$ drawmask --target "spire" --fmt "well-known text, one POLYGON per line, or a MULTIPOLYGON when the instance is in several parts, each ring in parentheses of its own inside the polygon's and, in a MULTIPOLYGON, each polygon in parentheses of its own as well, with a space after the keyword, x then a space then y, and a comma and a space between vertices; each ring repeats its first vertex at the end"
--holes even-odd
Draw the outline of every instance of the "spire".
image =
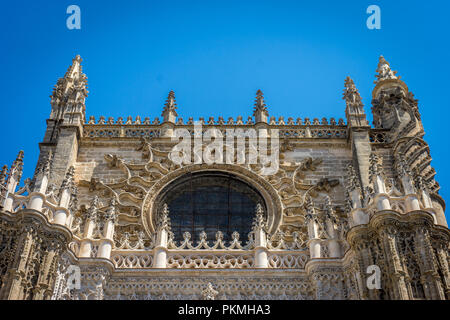
POLYGON ((162 113, 164 123, 165 122, 170 122, 175 123, 176 119, 178 115, 176 111, 177 107, 176 106, 175 95, 173 90, 171 90, 166 101, 165 106, 162 113))
POLYGON ((363 106, 362 100, 360 95, 355 85, 353 80, 348 76, 345 80, 345 87, 343 95, 343 99, 345 100, 347 105, 356 106, 363 106))
POLYGON ((38 164, 36 170, 35 175, 35 179, 38 174, 42 174, 48 176, 50 172, 51 165, 53 158, 53 152, 50 150, 47 154, 45 158, 41 159, 38 164))
POLYGON ((71 166, 66 173, 66 174, 61 186, 61 190, 65 189, 69 189, 72 187, 73 183, 74 172, 74 168, 75 167, 71 166))
POLYGON ((7 165, 4 165, 1 170, 0 175, 0 185, 3 186, 4 186, 6 182, 8 169, 7 165))
POLYGON ((380 157, 376 154, 372 152, 369 158, 369 174, 371 181, 375 181, 375 180, 377 176, 381 176, 382 174, 383 169, 382 168, 382 162, 380 157))
POLYGON ((159 231, 163 230, 170 231, 171 227, 171 223, 169 215, 169 209, 167 203, 164 203, 160 214, 157 219, 156 228, 159 231))
POLYGON ((8 175, 8 180, 12 178, 14 176, 17 183, 19 182, 22 175, 23 167, 23 161, 24 153, 21 149, 18 154, 16 158, 10 168, 8 175))
POLYGON ((357 175, 353 166, 354 165, 349 164, 347 168, 347 185, 346 185, 349 192, 350 192, 356 189, 360 189, 361 187, 357 175))
POLYGON ((315 209, 313 201, 310 195, 308 193, 305 199, 305 203, 306 213, 307 211, 306 217, 307 219, 311 219, 315 214, 315 209))
POLYGON ((366 114, 365 114, 361 97, 355 85, 353 80, 349 77, 345 78, 345 87, 343 95, 343 99, 346 103, 346 111, 347 123, 350 128, 350 126, 355 127, 368 126, 368 122, 366 119, 366 114))
POLYGON ((110 201, 109 207, 106 212, 104 216, 105 220, 110 221, 116 222, 117 220, 117 213, 116 211, 117 201, 114 196, 113 196, 110 201))
POLYGON ((86 212, 86 216, 85 216, 87 220, 96 220, 97 218, 98 211, 99 205, 99 199, 97 195, 95 195, 90 204, 90 206, 86 212))
POLYGON ((85 120, 85 99, 88 95, 87 86, 87 78, 85 74, 83 74, 81 65, 82 59, 78 54, 72 61, 72 65, 68 69, 63 78, 59 78, 50 97, 51 99, 52 111, 50 117, 50 119, 58 120, 63 119, 72 123, 77 122, 73 120, 77 119, 83 124, 85 120), (67 107, 72 107, 70 113, 73 115, 67 115, 67 107))
POLYGON ((391 70, 389 62, 388 63, 382 55, 381 55, 379 59, 378 67, 376 71, 377 72, 376 76, 377 80, 373 83, 377 84, 382 81, 392 79, 400 79, 399 75, 398 77, 396 76, 397 72, 398 71, 395 71, 391 70))
POLYGON ((262 205, 260 204, 262 203, 258 203, 256 206, 255 212, 255 216, 253 220, 253 230, 260 229, 262 229, 266 227, 266 224, 264 216, 264 210, 262 205))
POLYGON ((255 118, 255 123, 262 122, 267 122, 268 116, 269 115, 267 109, 266 105, 264 101, 263 92, 259 89, 256 94, 256 97, 254 110, 253 115, 255 118))

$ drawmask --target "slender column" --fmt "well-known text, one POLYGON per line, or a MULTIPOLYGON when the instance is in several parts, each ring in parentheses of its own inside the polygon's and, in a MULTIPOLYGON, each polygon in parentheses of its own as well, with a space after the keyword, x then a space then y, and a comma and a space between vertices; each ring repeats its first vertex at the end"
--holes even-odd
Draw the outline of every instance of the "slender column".
POLYGON ((435 210, 433 207, 431 198, 429 192, 429 190, 420 173, 416 172, 415 178, 416 182, 417 191, 419 195, 419 198, 421 198, 424 210, 428 211, 433 217, 434 221, 435 224, 439 224, 438 223, 435 210))
POLYGON ((89 209, 87 210, 83 238, 80 245, 79 256, 82 257, 87 257, 87 258, 91 257, 92 247, 92 241, 91 237, 92 237, 97 220, 98 216, 98 196, 95 196, 92 201, 89 209))
POLYGON ((429 233, 426 227, 417 227, 416 232, 415 242, 416 250, 420 253, 416 256, 420 259, 419 265, 421 266, 421 278, 423 283, 427 298, 431 300, 445 300, 445 294, 441 284, 440 277, 437 271, 438 267, 436 261, 429 237, 429 233))
POLYGON ((154 251, 154 259, 153 268, 166 268, 167 264, 167 256, 168 248, 167 250, 168 240, 168 236, 170 231, 171 225, 169 215, 169 209, 167 205, 168 204, 164 204, 162 210, 160 214, 157 218, 157 226, 156 230, 157 234, 156 245, 154 251))
POLYGON ((349 214, 353 226, 364 224, 366 224, 369 222, 369 218, 367 214, 362 210, 362 203, 361 186, 358 178, 352 165, 350 164, 348 165, 347 188, 347 199, 351 210, 349 214))
POLYGON ((50 171, 52 159, 52 152, 50 151, 47 156, 47 157, 42 160, 37 166, 34 178, 34 183, 33 192, 31 193, 31 197, 28 204, 28 208, 40 211, 42 210, 42 206, 45 200, 45 196, 47 189, 48 183, 48 179, 50 171))
POLYGON ((41 265, 40 269, 39 276, 35 290, 35 295, 33 296, 33 300, 41 300, 48 299, 52 294, 51 280, 49 280, 54 276, 50 273, 54 271, 50 269, 54 266, 54 261, 57 256, 62 246, 58 243, 50 240, 51 242, 48 247, 43 253, 44 256, 41 265))
POLYGON ((375 153, 372 153, 369 159, 370 166, 369 167, 369 177, 374 189, 375 195, 375 199, 378 210, 388 210, 392 208, 390 204, 388 195, 387 195, 385 183, 383 177, 383 171, 382 167, 381 160, 375 153))
POLYGON ((9 282, 6 277, 10 277, 11 284, 9 288, 5 285, 0 289, 3 299, 12 300, 19 300, 23 299, 24 289, 23 283, 25 279, 29 262, 34 250, 37 250, 35 241, 36 237, 36 231, 34 227, 35 226, 25 225, 20 230, 21 235, 18 241, 19 244, 18 249, 14 254, 14 258, 17 262, 14 267, 8 270, 8 274, 5 278, 3 282, 4 284, 9 282))
POLYGON ((403 300, 408 300, 409 298, 408 292, 405 279, 405 274, 401 262, 398 251, 396 247, 396 234, 395 230, 389 227, 383 229, 381 232, 387 255, 388 263, 390 266, 390 276, 393 282, 396 299, 403 300))
POLYGON ((333 258, 339 258, 341 255, 341 249, 340 247, 338 233, 336 229, 337 223, 337 217, 332 206, 331 199, 327 194, 325 205, 326 212, 325 221, 328 235, 329 234, 330 238, 328 242, 330 257, 333 258))
POLYGON ((321 243, 322 241, 319 236, 319 224, 317 214, 316 214, 312 200, 309 196, 307 199, 306 206, 307 208, 306 221, 308 232, 309 240, 308 242, 310 250, 310 258, 321 258, 321 243))
POLYGON ((447 298, 447 300, 450 300, 450 272, 448 254, 449 256, 448 248, 448 244, 444 241, 440 241, 437 245, 437 258, 439 262, 441 271, 443 276, 443 289, 447 298))
POLYGON ((98 253, 98 257, 109 259, 111 254, 112 247, 114 243, 113 239, 114 233, 115 223, 117 219, 116 208, 116 202, 115 198, 111 198, 110 206, 105 216, 104 215, 105 223, 104 221, 103 239, 100 245, 98 253))
POLYGON ((405 202, 407 212, 411 211, 420 210, 420 205, 419 200, 417 196, 413 181, 411 172, 406 162, 402 157, 402 154, 397 158, 396 169, 399 176, 400 176, 406 198, 405 202))
POLYGON ((6 199, 4 205, 4 211, 12 211, 13 202, 14 200, 12 196, 15 192, 16 188, 20 181, 22 175, 23 165, 23 158, 24 154, 23 151, 20 151, 16 159, 13 163, 10 169, 6 183, 6 199))
POLYGON ((268 268, 267 240, 266 223, 264 215, 264 210, 261 204, 259 202, 256 207, 256 215, 253 222, 253 230, 255 242, 255 268, 268 268))
POLYGON ((68 211, 71 195, 71 189, 73 185, 74 168, 72 165, 67 172, 64 180, 61 186, 61 195, 59 204, 60 208, 56 210, 54 217, 54 223, 62 225, 66 225, 67 220, 68 216, 68 211))

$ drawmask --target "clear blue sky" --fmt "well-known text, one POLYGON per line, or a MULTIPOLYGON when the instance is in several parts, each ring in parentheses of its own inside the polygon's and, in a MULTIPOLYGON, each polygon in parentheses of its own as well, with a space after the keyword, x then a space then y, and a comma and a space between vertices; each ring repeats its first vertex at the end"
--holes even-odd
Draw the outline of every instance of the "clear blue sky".
POLYGON ((371 94, 379 54, 384 55, 418 99, 426 134, 425 139, 430 145, 435 169, 443 198, 449 199, 450 185, 448 127, 450 116, 448 95, 449 47, 448 1, 238 1, 234 0, 222 1, 62 1, 10 1, 2 3, 0 14, 1 42, 0 56, 2 75, 0 79, 2 115, 2 150, 0 162, 10 165, 20 148, 25 151, 25 177, 32 175, 38 157, 38 144, 43 138, 45 123, 50 111, 49 96, 58 78, 63 76, 76 53, 82 55, 84 70, 88 77, 90 94, 87 100, 87 116, 148 116, 152 119, 160 114, 169 90, 175 90, 179 113, 185 120, 189 117, 250 116, 256 89, 263 90, 271 115, 289 117, 345 117, 342 93, 345 76, 349 75, 353 78, 362 96, 370 120, 371 94), (381 6, 382 30, 369 30, 366 26, 366 8, 373 3, 381 6), (76 3, 81 9, 81 30, 68 30, 66 26, 66 7, 76 3))

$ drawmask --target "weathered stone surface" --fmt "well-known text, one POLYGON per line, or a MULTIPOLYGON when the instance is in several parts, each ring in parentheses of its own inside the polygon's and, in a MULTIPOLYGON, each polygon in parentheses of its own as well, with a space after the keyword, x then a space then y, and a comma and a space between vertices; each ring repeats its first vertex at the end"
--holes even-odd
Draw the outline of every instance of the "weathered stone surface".
POLYGON ((450 234, 444 214, 446 202, 438 195, 439 185, 434 179, 429 147, 423 139, 424 134, 417 101, 384 58, 380 59, 373 96, 374 128, 368 124, 361 97, 353 81, 347 77, 344 92, 346 125, 343 120, 271 117, 262 93, 258 90, 252 117, 198 119, 203 128, 199 129, 192 117, 185 121, 177 116, 174 91, 170 91, 161 118, 137 117, 114 118, 101 116, 98 121, 85 115, 86 78, 81 69, 81 58, 77 56, 63 78, 59 79, 51 98, 52 109, 43 140, 34 178, 18 190, 22 172, 23 152, 10 168, 4 167, 0 174, 0 298, 5 299, 450 299, 449 243, 450 234), (177 132, 185 136, 189 163, 176 162, 179 153, 172 152, 181 139, 177 132), (229 135, 239 130, 248 136, 244 145, 229 135), (268 153, 264 156, 264 145, 249 137, 267 137, 268 153), (243 235, 233 231, 236 225, 249 225, 243 235), (222 141, 225 147, 213 149, 209 143, 222 141), (223 161, 207 161, 206 154, 215 159, 223 152, 223 161), (276 163, 277 170, 268 174, 267 167, 276 163), (174 201, 186 194, 190 195, 181 204, 174 201), (374 279, 368 270, 380 270, 374 279), (207 195, 218 190, 212 201, 207 195), (234 148, 230 158, 224 156, 234 148), (227 201, 218 200, 226 194, 227 201), (191 184, 199 180, 200 187, 191 184), (79 275, 74 284, 73 274, 79 275))

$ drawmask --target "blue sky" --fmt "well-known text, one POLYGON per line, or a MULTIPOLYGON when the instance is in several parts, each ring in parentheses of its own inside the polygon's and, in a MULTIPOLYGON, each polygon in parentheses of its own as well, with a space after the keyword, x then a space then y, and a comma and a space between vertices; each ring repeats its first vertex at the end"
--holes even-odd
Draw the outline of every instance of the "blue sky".
POLYGON ((3 3, 0 14, 1 42, 0 58, 2 70, 1 82, 3 123, 2 128, 3 145, 0 162, 10 165, 20 148, 25 151, 25 177, 32 175, 38 157, 38 144, 42 139, 50 110, 49 95, 58 78, 63 76, 73 57, 79 53, 82 57, 84 70, 88 77, 90 95, 87 99, 87 116, 148 116, 152 119, 160 114, 169 90, 175 90, 179 115, 185 118, 251 116, 256 89, 264 91, 270 115, 289 117, 345 117, 342 93, 345 76, 349 75, 353 78, 362 96, 370 122, 371 93, 379 55, 383 54, 419 100, 419 106, 431 151, 442 195, 446 200, 450 192, 450 168, 445 164, 450 155, 446 124, 450 118, 447 79, 450 72, 447 17, 450 7, 447 1, 216 1, 122 1, 11 1, 3 3), (66 26, 66 7, 76 3, 81 9, 81 30, 68 30, 66 26), (381 30, 369 30, 366 26, 366 9, 371 3, 381 7, 381 30))

